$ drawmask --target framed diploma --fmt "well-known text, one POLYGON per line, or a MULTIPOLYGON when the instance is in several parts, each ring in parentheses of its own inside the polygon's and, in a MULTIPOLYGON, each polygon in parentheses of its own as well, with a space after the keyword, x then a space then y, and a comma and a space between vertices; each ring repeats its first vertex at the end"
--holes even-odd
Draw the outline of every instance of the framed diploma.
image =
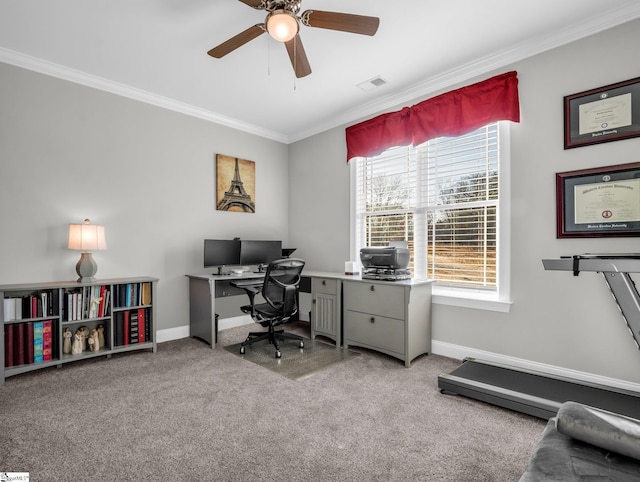
POLYGON ((640 136, 640 77, 564 97, 564 119, 565 123, 564 144, 565 149, 630 138, 640 136))
POLYGON ((606 167, 559 173, 556 174, 557 219, 557 238, 640 236, 640 162, 606 167))

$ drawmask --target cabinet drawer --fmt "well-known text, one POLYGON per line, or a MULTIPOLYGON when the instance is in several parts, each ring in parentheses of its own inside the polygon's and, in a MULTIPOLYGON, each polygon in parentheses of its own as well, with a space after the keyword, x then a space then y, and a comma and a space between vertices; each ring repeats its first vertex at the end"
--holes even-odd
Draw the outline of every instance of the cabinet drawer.
POLYGON ((345 309, 381 316, 405 320, 405 309, 404 288, 401 286, 395 286, 386 284, 362 282, 345 282, 345 309))
POLYGON ((352 341, 373 347, 377 349, 391 351, 400 354, 404 354, 405 325, 404 321, 352 311, 347 311, 345 315, 346 332, 347 342, 352 341))
POLYGON ((317 293, 323 293, 328 294, 337 295, 337 279, 321 278, 312 278, 312 292, 317 293))

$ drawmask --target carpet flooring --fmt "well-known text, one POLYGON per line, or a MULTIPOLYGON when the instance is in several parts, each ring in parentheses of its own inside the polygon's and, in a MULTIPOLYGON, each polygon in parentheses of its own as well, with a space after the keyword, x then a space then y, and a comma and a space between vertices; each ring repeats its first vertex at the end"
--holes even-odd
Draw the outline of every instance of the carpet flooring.
MULTIPOLYGON (((157 353, 147 351, 118 354, 110 358, 93 358, 8 378, 0 390, 0 472, 29 472, 32 481, 155 481, 164 480, 241 482, 252 481, 319 481, 323 482, 400 481, 505 482, 519 480, 544 429, 546 421, 463 397, 440 394, 436 376, 453 370, 462 362, 435 355, 421 355, 408 368, 399 360, 371 351, 353 347, 361 355, 331 366, 306 378, 293 380, 244 360, 221 347, 241 342, 254 325, 221 331, 216 349, 196 339, 187 338, 159 344, 157 353)), ((304 324, 295 329, 309 337, 304 324)))

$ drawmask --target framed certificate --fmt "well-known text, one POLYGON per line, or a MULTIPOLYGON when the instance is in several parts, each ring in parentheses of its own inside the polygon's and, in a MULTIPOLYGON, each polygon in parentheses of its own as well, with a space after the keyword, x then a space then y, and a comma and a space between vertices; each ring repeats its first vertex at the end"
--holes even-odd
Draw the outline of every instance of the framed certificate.
POLYGON ((565 149, 630 138, 640 136, 640 77, 564 97, 564 119, 565 123, 564 142, 565 149))
POLYGON ((640 162, 606 167, 566 172, 556 174, 557 221, 557 238, 640 236, 640 162))

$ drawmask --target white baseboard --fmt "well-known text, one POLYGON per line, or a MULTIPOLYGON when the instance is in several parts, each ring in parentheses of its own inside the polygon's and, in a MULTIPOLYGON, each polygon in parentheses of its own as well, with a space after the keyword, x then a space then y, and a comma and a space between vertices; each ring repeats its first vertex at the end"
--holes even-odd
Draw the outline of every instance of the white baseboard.
POLYGON ((493 362, 525 369, 578 380, 601 385, 619 388, 636 392, 640 392, 640 384, 579 371, 519 358, 508 356, 444 342, 432 340, 432 353, 438 355, 461 360, 467 357, 475 358, 489 362, 493 362))
POLYGON ((218 330, 222 330, 241 326, 254 323, 250 315, 243 315, 241 316, 231 317, 229 318, 219 319, 218 330))
POLYGON ((159 330, 156 333, 156 338, 158 343, 180 339, 189 337, 190 332, 189 325, 174 328, 159 330))
MULTIPOLYGON (((190 337, 190 329, 189 325, 183 325, 183 326, 156 331, 156 338, 158 343, 170 341, 190 337)), ((242 316, 232 317, 218 320, 218 331, 254 323, 249 315, 244 315, 242 316)))

